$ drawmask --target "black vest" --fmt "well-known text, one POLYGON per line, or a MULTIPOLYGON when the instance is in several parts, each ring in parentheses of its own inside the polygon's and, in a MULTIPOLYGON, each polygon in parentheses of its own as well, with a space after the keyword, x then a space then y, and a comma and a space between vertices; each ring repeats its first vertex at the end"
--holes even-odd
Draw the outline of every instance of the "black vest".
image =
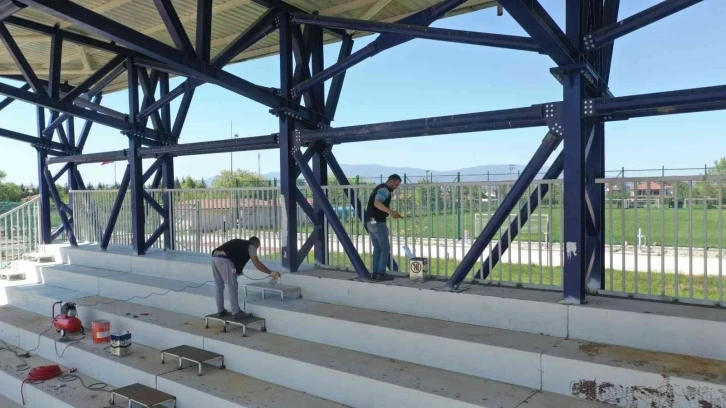
POLYGON ((250 259, 249 251, 250 241, 239 239, 233 239, 228 241, 221 246, 215 249, 214 251, 224 251, 226 254, 225 258, 230 260, 233 264, 238 275, 242 274, 245 266, 250 259))
MULTIPOLYGON (((377 222, 386 222, 388 215, 387 213, 382 211, 375 207, 374 203, 377 192, 380 188, 384 188, 388 189, 386 184, 379 184, 373 191, 369 197, 367 205, 366 214, 366 221, 373 219, 377 222)), ((392 198, 392 194, 389 194, 389 197, 382 203, 390 208, 390 203, 392 198)))

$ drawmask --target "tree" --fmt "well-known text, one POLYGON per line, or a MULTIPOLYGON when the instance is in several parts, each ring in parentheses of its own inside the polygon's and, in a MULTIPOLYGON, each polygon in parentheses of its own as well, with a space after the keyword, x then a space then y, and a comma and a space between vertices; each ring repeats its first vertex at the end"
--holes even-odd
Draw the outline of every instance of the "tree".
POLYGON ((269 186, 268 181, 256 173, 245 170, 238 170, 234 171, 224 170, 213 180, 212 186, 216 188, 252 187, 258 187, 269 186))
POLYGON ((182 179, 181 186, 182 189, 191 189, 200 188, 199 183, 190 176, 187 176, 182 179))
POLYGON ((17 184, 3 182, 7 176, 6 172, 0 170, 0 201, 17 202, 22 201, 23 193, 21 189, 17 184))

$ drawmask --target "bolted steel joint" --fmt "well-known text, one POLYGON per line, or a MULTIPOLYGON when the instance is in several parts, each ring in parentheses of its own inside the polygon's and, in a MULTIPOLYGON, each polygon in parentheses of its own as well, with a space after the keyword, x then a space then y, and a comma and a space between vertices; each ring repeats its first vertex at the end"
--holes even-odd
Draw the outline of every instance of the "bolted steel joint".
POLYGON ((584 100, 583 101, 583 114, 586 115, 594 115, 594 100, 592 99, 586 99, 584 100))

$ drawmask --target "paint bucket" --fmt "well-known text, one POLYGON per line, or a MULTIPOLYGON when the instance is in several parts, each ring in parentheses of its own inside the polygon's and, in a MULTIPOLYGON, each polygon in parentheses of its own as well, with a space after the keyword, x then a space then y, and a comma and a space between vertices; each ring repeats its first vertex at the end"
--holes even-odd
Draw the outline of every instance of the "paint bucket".
POLYGON ((96 320, 92 322, 92 335, 93 343, 106 343, 110 342, 110 320, 96 320))

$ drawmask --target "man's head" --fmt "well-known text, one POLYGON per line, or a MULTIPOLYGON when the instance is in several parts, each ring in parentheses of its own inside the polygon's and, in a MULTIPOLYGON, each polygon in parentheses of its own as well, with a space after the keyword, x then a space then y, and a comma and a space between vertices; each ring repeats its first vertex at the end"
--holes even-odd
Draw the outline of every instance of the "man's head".
POLYGON ((253 236, 249 238, 248 241, 257 248, 258 248, 261 246, 261 242, 259 238, 255 236, 253 236))
POLYGON ((387 188, 391 191, 392 191, 396 190, 399 186, 401 184, 402 180, 400 176, 396 174, 391 174, 393 175, 390 175, 386 183, 387 188))

